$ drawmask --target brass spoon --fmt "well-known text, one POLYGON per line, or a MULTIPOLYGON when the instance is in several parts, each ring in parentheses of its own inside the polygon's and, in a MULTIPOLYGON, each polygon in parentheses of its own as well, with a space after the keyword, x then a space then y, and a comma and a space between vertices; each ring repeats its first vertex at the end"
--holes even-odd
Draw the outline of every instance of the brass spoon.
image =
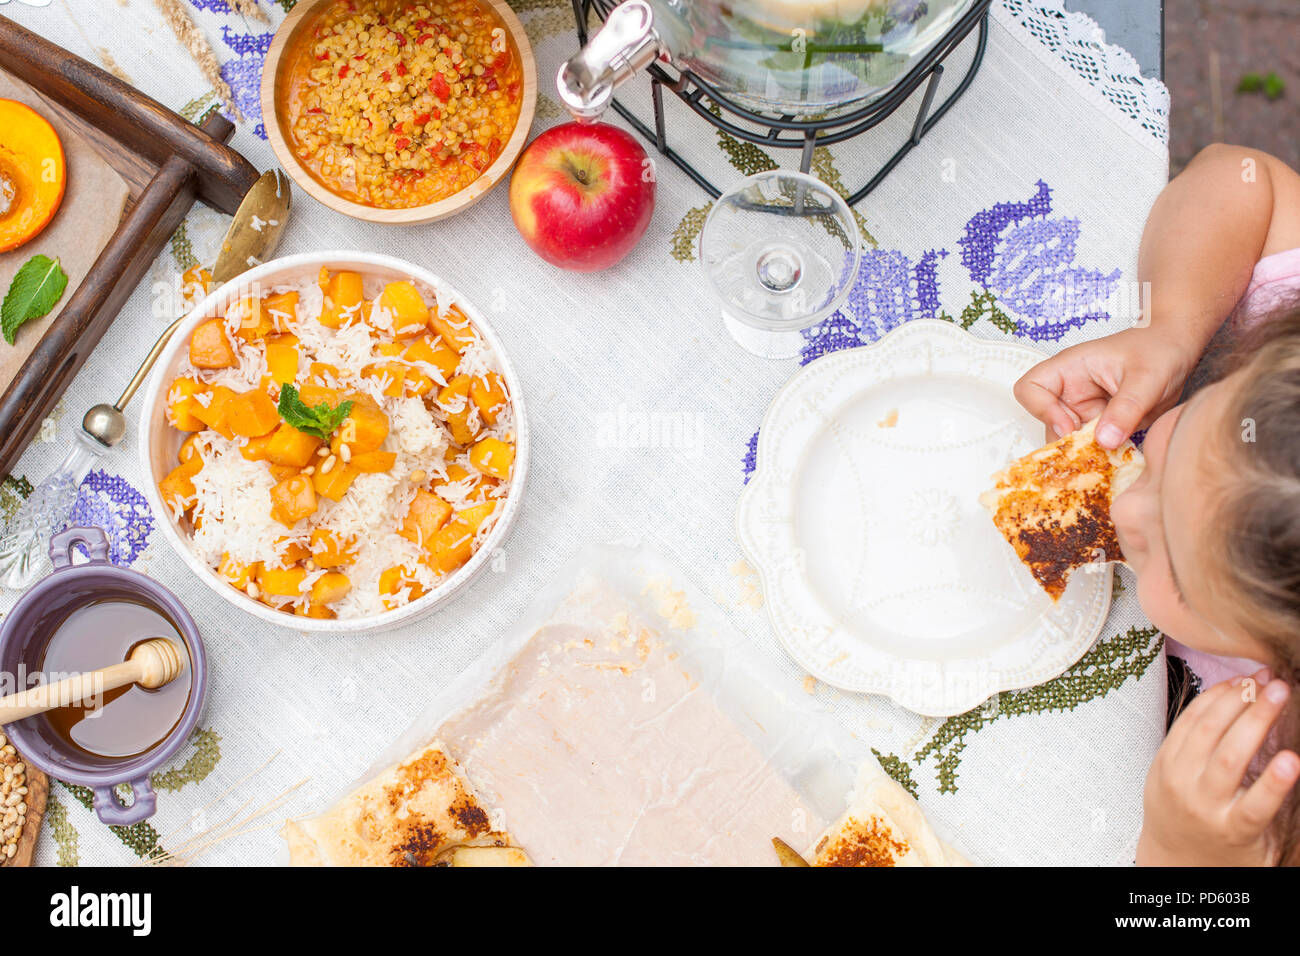
MULTIPOLYGON (((213 268, 212 279, 214 286, 221 285, 261 262, 277 247, 288 216, 291 196, 289 178, 282 170, 263 173, 242 200, 227 231, 213 268)), ((85 432, 105 447, 112 447, 125 436, 126 422, 123 410, 151 370, 159 355, 183 319, 181 315, 164 330, 116 402, 96 404, 84 416, 82 425, 85 432)))
POLYGON ((176 678, 185 670, 186 659, 173 642, 162 638, 154 638, 138 644, 125 662, 90 672, 72 676, 51 684, 41 685, 0 699, 0 724, 5 724, 56 708, 66 706, 135 682, 148 689, 156 689, 176 678))

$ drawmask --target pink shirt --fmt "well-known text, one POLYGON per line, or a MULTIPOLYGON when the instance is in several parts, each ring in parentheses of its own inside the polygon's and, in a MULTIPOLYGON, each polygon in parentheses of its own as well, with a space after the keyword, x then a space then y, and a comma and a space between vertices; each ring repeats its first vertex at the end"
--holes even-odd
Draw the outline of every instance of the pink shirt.
MULTIPOLYGON (((1261 318, 1300 292, 1300 247, 1268 256, 1257 263, 1250 283, 1224 329, 1227 336, 1247 330, 1261 318)), ((1228 678, 1256 673, 1263 665, 1243 658, 1221 657, 1186 647, 1166 635, 1166 649, 1169 654, 1182 658, 1200 681, 1203 690, 1228 678)), ((1198 376, 1193 376, 1193 384, 1197 382, 1198 376)))

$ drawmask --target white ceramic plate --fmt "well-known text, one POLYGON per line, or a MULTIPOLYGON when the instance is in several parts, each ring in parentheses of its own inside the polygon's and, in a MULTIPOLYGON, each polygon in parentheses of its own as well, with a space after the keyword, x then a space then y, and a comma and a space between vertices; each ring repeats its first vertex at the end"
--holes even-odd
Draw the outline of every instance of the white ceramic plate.
POLYGON ((207 295, 182 322, 155 363, 142 398, 139 426, 144 439, 139 444, 143 473, 153 479, 145 482, 145 494, 166 540, 200 579, 225 600, 271 624, 307 632, 358 632, 389 628, 408 623, 442 606, 484 568, 509 533, 520 509, 529 463, 529 429, 519 380, 498 336, 481 312, 432 272, 391 256, 360 252, 322 252, 292 255, 261 264, 207 295), (334 270, 353 270, 383 280, 410 279, 437 290, 439 298, 459 306, 496 356, 499 370, 506 383, 515 414, 516 450, 510 489, 499 519, 479 550, 464 565, 423 596, 399 608, 371 617, 330 620, 294 616, 272 609, 230 586, 198 557, 189 545, 189 530, 178 525, 162 502, 156 484, 172 469, 183 435, 166 422, 166 396, 186 353, 191 333, 202 320, 223 313, 232 301, 252 288, 270 289, 277 285, 316 279, 322 265, 334 270))
POLYGON ((738 540, 760 573, 772 625, 791 655, 817 679, 846 690, 886 695, 910 710, 937 717, 962 713, 1000 691, 1032 686, 1059 674, 1081 656, 1100 632, 1111 601, 1112 572, 1076 573, 1056 605, 1038 586, 976 499, 1006 462, 1042 445, 1043 427, 1017 404, 1011 392, 1015 380, 1045 356, 1026 346, 982 340, 943 320, 918 320, 903 325, 871 346, 835 352, 803 368, 779 393, 762 421, 754 475, 742 494, 738 511, 738 540))

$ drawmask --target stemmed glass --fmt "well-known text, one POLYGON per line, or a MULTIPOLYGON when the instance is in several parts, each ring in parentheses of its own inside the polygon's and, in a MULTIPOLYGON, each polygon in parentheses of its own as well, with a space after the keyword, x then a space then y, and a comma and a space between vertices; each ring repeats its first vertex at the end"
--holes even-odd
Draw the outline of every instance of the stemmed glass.
POLYGON ((766 358, 787 358, 799 355, 806 341, 800 333, 834 312, 848 295, 857 272, 861 243, 859 230, 849 206, 838 193, 814 177, 798 172, 771 169, 740 180, 716 201, 705 222, 700 237, 700 256, 706 278, 721 303, 724 321, 733 338, 748 351, 766 358))

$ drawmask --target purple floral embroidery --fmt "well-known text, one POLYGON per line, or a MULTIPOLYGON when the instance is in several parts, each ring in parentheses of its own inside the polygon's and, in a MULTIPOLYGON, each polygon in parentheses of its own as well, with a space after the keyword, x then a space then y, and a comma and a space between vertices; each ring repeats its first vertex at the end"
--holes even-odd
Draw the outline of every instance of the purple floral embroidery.
POLYGON ((1077 218, 1051 217, 1051 188, 1040 179, 1034 195, 1026 202, 1000 203, 971 217, 959 242, 961 261, 973 279, 996 297, 997 302, 1016 317, 1016 333, 1038 341, 1057 341, 1068 331, 1091 321, 1108 320, 1109 314, 1100 307, 1115 289, 1122 272, 1117 268, 1108 273, 1073 265, 1081 226, 1077 218))
POLYGON ((943 250, 930 250, 914 265, 901 251, 874 249, 863 253, 857 276, 844 307, 820 324, 803 332, 808 343, 801 352, 801 364, 806 364, 830 352, 873 342, 889 331, 912 319, 937 316, 939 309, 937 261, 948 253, 943 250))
POLYGON ((221 74, 231 88, 235 103, 247 119, 255 122, 253 133, 264 140, 267 136, 263 117, 261 113, 260 88, 264 60, 272 39, 272 34, 268 32, 248 34, 234 32, 228 26, 222 26, 221 31, 223 42, 238 55, 237 59, 230 60, 220 66, 221 74))
MULTIPOLYGON (((1033 194, 1026 201, 999 203, 972 216, 957 243, 961 264, 978 287, 968 290, 974 304, 961 313, 959 322, 965 329, 986 315, 997 330, 1039 341, 1059 341, 1069 330, 1110 317, 1102 306, 1115 290, 1122 271, 1116 268, 1109 273, 1074 265, 1081 228, 1079 219, 1052 215, 1051 187, 1039 179, 1033 194)), ((873 249, 863 254, 856 280, 843 308, 802 334, 807 341, 799 359, 805 365, 833 351, 869 344, 906 321, 918 318, 949 318, 941 309, 938 262, 949 254, 944 248, 926 251, 915 264, 902 250, 873 249)), ((746 483, 756 466, 757 432, 751 439, 742 462, 746 483)))
POLYGON ((757 430, 751 438, 748 444, 747 451, 742 462, 744 477, 744 483, 747 484, 756 468, 756 452, 759 435, 757 430))
POLYGON ((98 526, 106 532, 110 546, 110 558, 115 565, 129 566, 144 549, 155 524, 147 500, 124 479, 101 470, 93 470, 83 482, 69 522, 69 526, 98 526))

